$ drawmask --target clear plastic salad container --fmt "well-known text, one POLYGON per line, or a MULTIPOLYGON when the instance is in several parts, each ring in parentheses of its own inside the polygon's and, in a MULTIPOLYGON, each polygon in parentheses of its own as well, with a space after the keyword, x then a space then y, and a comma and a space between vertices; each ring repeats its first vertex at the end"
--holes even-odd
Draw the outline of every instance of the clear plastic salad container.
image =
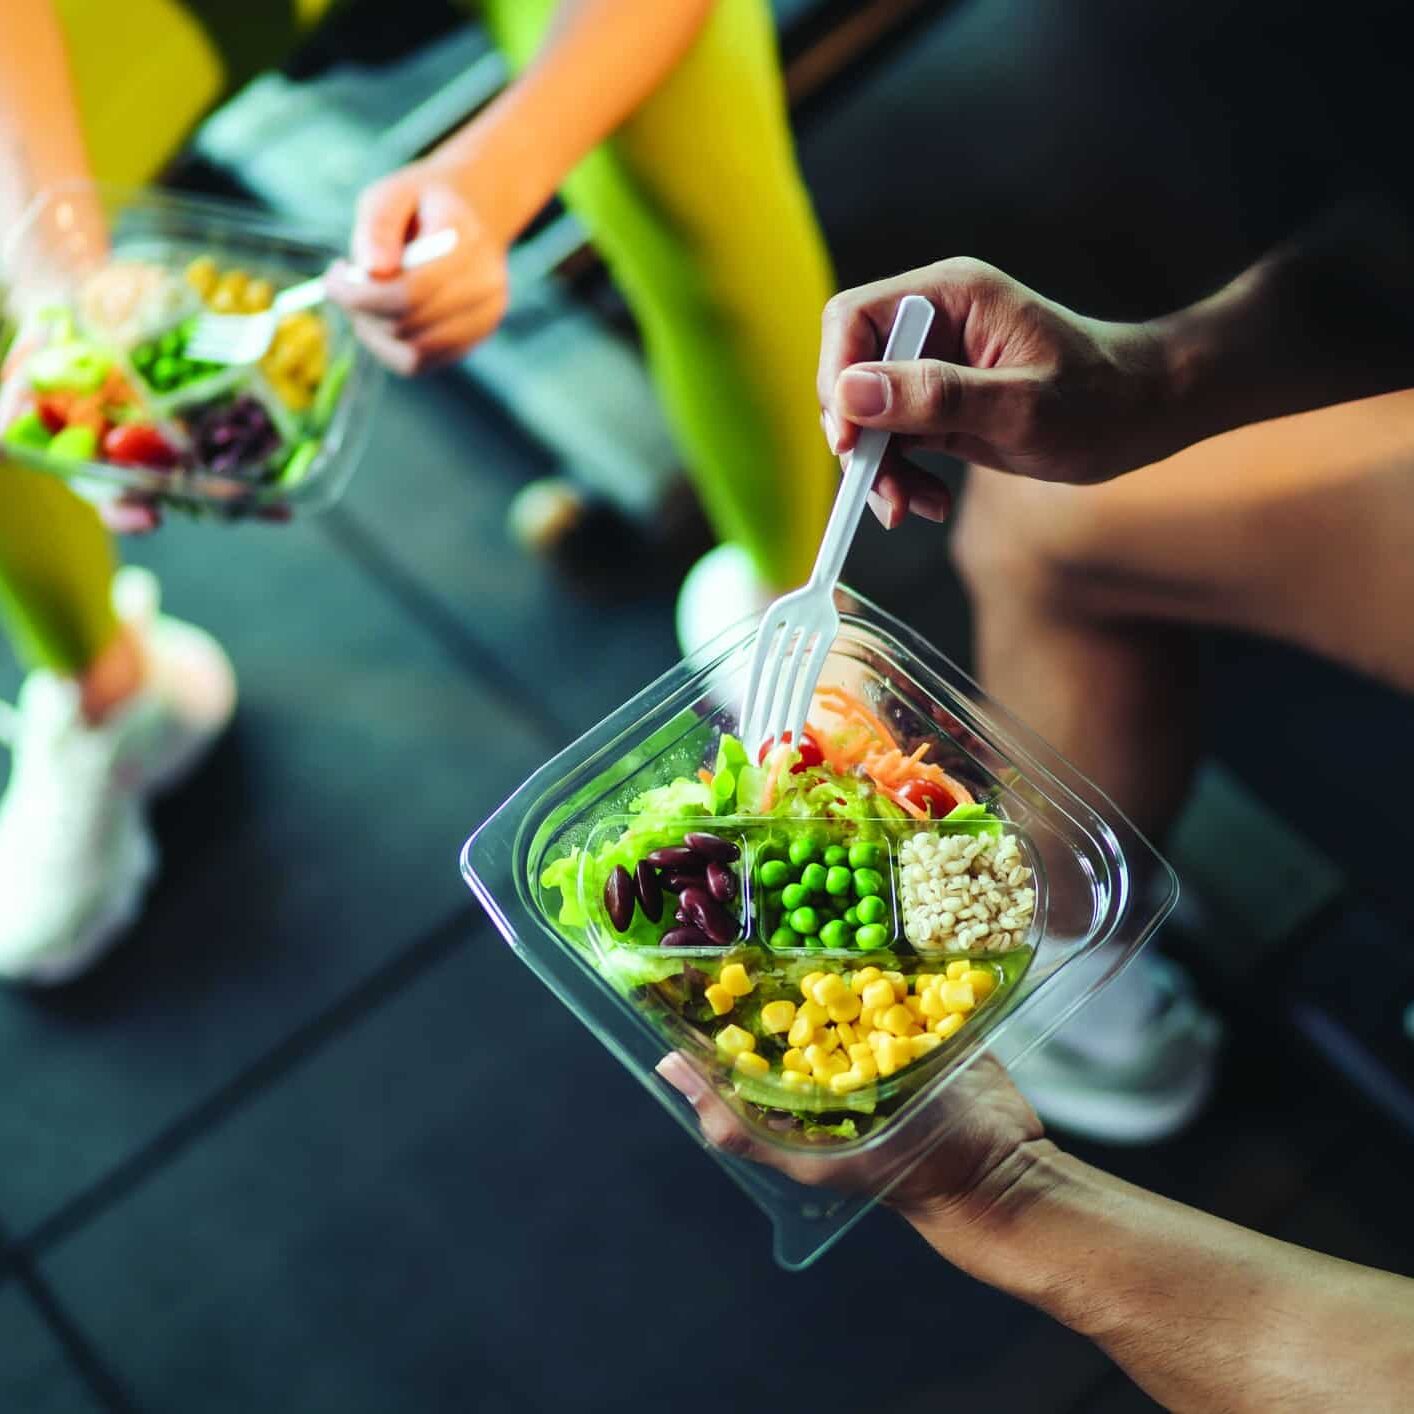
POLYGON ((994 1071, 973 1065, 985 1052, 1013 1066, 1128 963, 1175 903, 1174 872, 1090 782, 995 704, 946 657, 875 606, 841 587, 841 625, 801 743, 775 746, 753 763, 731 735, 752 639, 746 625, 667 673, 536 772, 464 845, 462 874, 514 951, 659 1100, 772 1219, 778 1261, 803 1268, 903 1180, 966 1115, 994 1071), (706 1144, 690 1106, 654 1070, 668 1051, 681 1052, 734 1113, 742 1153, 706 1144))
POLYGON ((230 367, 198 362, 185 355, 193 322, 203 313, 261 313, 280 289, 322 273, 338 252, 335 244, 285 230, 253 207, 153 190, 130 191, 73 184, 39 196, 0 250, 4 319, 0 327, 0 451, 19 462, 61 476, 95 499, 137 493, 179 510, 228 518, 313 511, 329 506, 341 494, 365 445, 381 376, 337 306, 325 305, 279 319, 271 349, 254 365, 230 367))

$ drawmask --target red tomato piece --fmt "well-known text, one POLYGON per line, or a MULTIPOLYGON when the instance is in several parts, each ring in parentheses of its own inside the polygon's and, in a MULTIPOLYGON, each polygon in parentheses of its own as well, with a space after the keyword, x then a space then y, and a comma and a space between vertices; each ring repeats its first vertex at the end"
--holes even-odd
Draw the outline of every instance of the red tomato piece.
POLYGON ((57 394, 44 394, 37 397, 35 402, 36 410, 51 434, 56 434, 67 425, 70 408, 73 400, 72 395, 59 393, 57 394))
POLYGON ((920 779, 911 779, 898 789, 898 795, 917 808, 925 811, 934 818, 940 818, 950 813, 957 803, 944 788, 932 782, 920 779))
POLYGON ((176 453, 154 426, 138 423, 128 423, 115 426, 103 438, 103 450, 106 457, 116 463, 166 469, 176 462, 176 453))
MULTIPOLYGON (((809 731, 805 730, 802 734, 799 750, 800 760, 792 766, 791 773, 800 773, 808 768, 820 766, 823 762, 823 752, 817 741, 809 731)), ((767 738, 760 749, 758 755, 758 764, 763 764, 766 757, 775 744, 775 738, 767 738)), ((793 734, 788 731, 782 737, 783 742, 790 743, 793 734)))

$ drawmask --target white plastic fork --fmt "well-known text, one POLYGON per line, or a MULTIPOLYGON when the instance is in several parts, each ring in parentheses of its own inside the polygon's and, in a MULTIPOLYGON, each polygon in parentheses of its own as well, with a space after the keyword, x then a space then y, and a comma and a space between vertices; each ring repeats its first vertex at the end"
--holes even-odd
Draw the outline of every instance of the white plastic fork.
MULTIPOLYGON (((739 721, 739 736, 753 760, 767 742, 799 741, 818 680, 840 626, 834 591, 890 438, 882 429, 862 430, 846 467, 810 578, 804 586, 777 599, 763 614, 758 630, 739 721)), ((920 357, 935 311, 927 299, 909 294, 899 303, 882 361, 907 361, 920 357)))
MULTIPOLYGON (((199 316, 188 338, 184 352, 188 359, 215 364, 240 365, 257 363, 269 349, 280 321, 288 315, 324 302, 326 276, 322 275, 285 289, 276 296, 269 310, 253 314, 222 314, 206 312, 199 316)), ((457 244, 456 230, 447 229, 414 239, 404 248, 401 269, 405 271, 416 269, 448 254, 457 244)), ((374 278, 357 267, 349 267, 354 280, 366 281, 374 278)))

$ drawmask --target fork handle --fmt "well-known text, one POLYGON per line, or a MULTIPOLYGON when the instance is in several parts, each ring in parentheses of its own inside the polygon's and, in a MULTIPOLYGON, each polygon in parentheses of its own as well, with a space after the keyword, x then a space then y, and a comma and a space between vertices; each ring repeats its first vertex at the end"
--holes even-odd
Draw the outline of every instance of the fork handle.
MULTIPOLYGON (((809 582, 812 589, 824 585, 832 589, 838 580, 891 436, 883 429, 871 428, 861 431, 844 472, 809 582)), ((935 314, 932 303, 920 295, 907 295, 900 301, 882 358, 883 362, 912 361, 920 357, 935 314)))
MULTIPOLYGON (((446 229, 416 238, 404 248, 401 266, 403 271, 416 269, 449 253, 456 245, 457 235, 454 229, 446 229)), ((283 290, 274 301, 274 310, 281 316, 318 305, 325 300, 325 276, 322 275, 283 290)), ((357 266, 349 266, 349 278, 360 284, 372 278, 357 266)))

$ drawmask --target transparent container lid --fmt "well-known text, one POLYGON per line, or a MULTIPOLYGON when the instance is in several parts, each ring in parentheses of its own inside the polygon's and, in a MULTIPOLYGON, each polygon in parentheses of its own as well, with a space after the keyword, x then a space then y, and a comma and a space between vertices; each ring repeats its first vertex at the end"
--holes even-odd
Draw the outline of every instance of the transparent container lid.
MULTIPOLYGON (((322 273, 340 252, 334 240, 291 231, 252 206, 152 189, 129 190, 86 184, 53 188, 36 198, 0 249, 0 292, 13 337, 0 372, 0 428, 8 427, 21 407, 28 357, 44 344, 45 311, 73 309, 86 279, 116 262, 141 262, 179 275, 193 259, 209 255, 222 270, 239 269, 280 289, 322 273)), ((145 419, 182 441, 178 419, 192 406, 246 391, 264 406, 287 446, 308 444, 296 474, 263 481, 201 468, 169 470, 53 456, 41 447, 6 444, 3 455, 71 482, 94 500, 136 492, 177 510, 232 519, 264 514, 303 514, 325 509, 340 497, 365 447, 383 374, 356 339, 342 309, 326 304, 318 310, 328 334, 327 371, 308 412, 287 410, 258 370, 227 369, 194 381, 178 393, 161 394, 133 366, 122 340, 113 340, 115 363, 141 401, 145 419)), ((197 302, 171 310, 168 327, 200 310, 197 302)))
MULTIPOLYGON (((777 1260, 791 1270, 805 1267, 906 1177, 978 1100, 982 1054, 1012 1066, 1047 1038, 1129 962, 1175 904, 1178 889, 1172 869, 1096 787, 994 702, 945 656, 870 602, 843 587, 836 592, 842 625, 820 680, 867 701, 904 751, 928 744, 932 760, 998 816, 1030 870, 1036 909, 999 953, 967 947, 957 952, 991 968, 1002 986, 946 1044, 871 1089, 863 1133, 825 1144, 771 1124, 771 1085, 746 1084, 709 1040, 663 1002, 653 977, 655 956, 665 969, 741 961, 755 977, 793 982, 813 969, 849 969, 882 962, 907 974, 939 971, 940 955, 907 936, 899 890, 898 840, 920 832, 943 835, 977 826, 891 821, 883 832, 880 953, 772 946, 777 918, 763 890, 759 851, 780 818, 709 814, 678 821, 678 831, 709 830, 738 845, 735 938, 695 949, 655 946, 655 930, 675 927, 669 912, 653 927, 616 928, 591 863, 599 844, 634 821, 630 803, 644 791, 710 766, 722 731, 732 732, 752 644, 752 625, 744 624, 661 677, 540 769, 465 843, 463 876, 515 952, 639 1080, 772 1220, 777 1260), (754 1150, 775 1160, 760 1164, 706 1144, 689 1104, 654 1071, 665 1053, 682 1052, 736 1112, 754 1150), (581 869, 577 917, 565 923, 561 891, 541 884, 545 868, 576 850, 581 869)), ((820 824, 872 837, 870 821, 820 824)), ((853 1099, 821 1107, 847 1113, 853 1099)))

